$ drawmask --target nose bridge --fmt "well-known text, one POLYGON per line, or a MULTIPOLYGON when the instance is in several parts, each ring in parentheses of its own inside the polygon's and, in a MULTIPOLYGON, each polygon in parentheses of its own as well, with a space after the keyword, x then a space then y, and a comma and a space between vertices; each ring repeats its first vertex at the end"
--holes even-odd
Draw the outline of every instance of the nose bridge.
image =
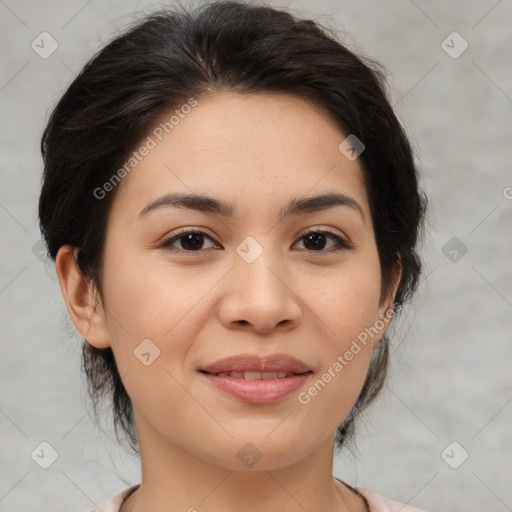
POLYGON ((237 276, 237 281, 245 291, 247 288, 253 291, 250 295, 255 296, 260 293, 264 293, 266 301, 272 298, 268 295, 277 295, 283 300, 285 298, 282 293, 283 284, 276 274, 282 272, 282 264, 278 260, 278 250, 272 248, 270 242, 271 236, 264 237, 262 236, 258 237, 262 244, 254 237, 248 236, 236 247, 235 272, 237 276))
POLYGON ((279 258, 279 248, 272 249, 263 244, 270 244, 271 236, 260 236, 261 244, 255 237, 249 236, 235 248, 235 255, 230 283, 222 302, 221 311, 221 319, 227 325, 251 323, 255 329, 268 332, 277 325, 295 323, 300 313, 300 307, 295 299, 289 284, 286 283, 288 274, 285 269, 285 264, 279 258))

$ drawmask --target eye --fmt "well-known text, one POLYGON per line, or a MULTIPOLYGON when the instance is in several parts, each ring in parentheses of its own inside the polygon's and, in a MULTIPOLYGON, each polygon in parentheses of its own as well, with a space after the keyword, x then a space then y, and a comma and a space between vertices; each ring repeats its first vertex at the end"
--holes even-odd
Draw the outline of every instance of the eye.
POLYGON ((337 235, 328 231, 316 230, 310 230, 299 239, 304 241, 305 245, 314 248, 309 252, 336 252, 342 250, 352 249, 353 246, 337 235), (334 241, 334 249, 327 251, 323 250, 326 244, 326 242, 329 238, 334 241))
MULTIPOLYGON (((336 252, 342 250, 352 249, 353 246, 340 237, 328 231, 316 230, 310 230, 299 239, 300 241, 304 240, 307 252, 336 252), (329 250, 324 250, 328 239, 334 240, 334 247, 329 250)), ((203 249, 205 239, 213 241, 211 237, 202 232, 195 229, 186 228, 163 241, 160 247, 169 250, 173 250, 177 249, 183 252, 199 252, 203 249), (176 241, 180 244, 181 248, 175 248, 176 241)))
POLYGON ((170 250, 173 250, 175 242, 179 242, 182 247, 181 251, 188 252, 199 252, 204 243, 204 237, 212 241, 212 238, 200 231, 188 228, 186 228, 171 237, 164 240, 160 246, 162 248, 170 250))

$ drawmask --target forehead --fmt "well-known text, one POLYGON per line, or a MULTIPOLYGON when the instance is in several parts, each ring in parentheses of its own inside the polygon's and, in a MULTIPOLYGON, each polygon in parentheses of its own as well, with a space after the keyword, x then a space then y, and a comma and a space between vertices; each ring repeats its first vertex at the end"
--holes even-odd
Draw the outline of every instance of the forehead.
POLYGON ((289 95, 263 94, 220 93, 203 99, 198 98, 194 107, 165 113, 134 151, 145 145, 152 148, 133 163, 133 167, 120 184, 115 203, 121 203, 125 214, 134 218, 151 200, 173 191, 201 194, 215 195, 234 205, 235 216, 259 210, 268 211, 272 203, 275 211, 292 197, 312 195, 334 190, 352 197, 360 204, 367 216, 369 211, 360 160, 350 161, 338 148, 346 136, 326 110, 297 97, 289 95))

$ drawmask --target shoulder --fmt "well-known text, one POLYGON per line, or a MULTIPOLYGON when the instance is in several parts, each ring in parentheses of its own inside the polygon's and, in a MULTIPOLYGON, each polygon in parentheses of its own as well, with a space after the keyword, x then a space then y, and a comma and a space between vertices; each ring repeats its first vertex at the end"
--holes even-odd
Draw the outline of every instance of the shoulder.
POLYGON ((369 506, 370 512, 426 512, 412 506, 397 502, 377 492, 367 488, 361 487, 356 487, 357 491, 365 497, 369 506))
POLYGON ((141 484, 138 484, 131 487, 112 497, 106 501, 97 508, 91 510, 88 512, 119 512, 120 507, 124 500, 138 488, 141 484))

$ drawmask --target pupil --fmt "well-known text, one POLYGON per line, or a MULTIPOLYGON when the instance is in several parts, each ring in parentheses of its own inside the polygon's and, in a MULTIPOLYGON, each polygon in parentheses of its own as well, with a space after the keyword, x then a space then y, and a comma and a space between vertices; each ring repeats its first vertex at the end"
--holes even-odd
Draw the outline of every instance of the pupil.
POLYGON ((190 245, 192 249, 193 248, 197 248, 197 244, 198 240, 201 235, 195 234, 188 234, 184 236, 185 240, 185 243, 181 243, 185 249, 187 245, 190 245), (192 240, 192 243, 189 242, 192 240))
POLYGON ((325 236, 324 234, 320 233, 313 233, 306 236, 307 240, 311 242, 312 240, 313 244, 313 248, 323 248, 325 242, 325 236), (323 240, 319 240, 320 237, 323 240), (324 243, 320 243, 323 242, 324 242, 324 243))

